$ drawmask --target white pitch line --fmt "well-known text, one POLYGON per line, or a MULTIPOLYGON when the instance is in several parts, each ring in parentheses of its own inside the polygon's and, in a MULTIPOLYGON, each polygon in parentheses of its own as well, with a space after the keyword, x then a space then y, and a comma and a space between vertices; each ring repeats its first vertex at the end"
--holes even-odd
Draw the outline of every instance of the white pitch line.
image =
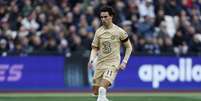
MULTIPOLYGON (((0 93, 0 97, 91 97, 91 93, 0 93)), ((201 98, 201 93, 110 93, 107 95, 112 96, 172 96, 187 97, 194 97, 201 98)))

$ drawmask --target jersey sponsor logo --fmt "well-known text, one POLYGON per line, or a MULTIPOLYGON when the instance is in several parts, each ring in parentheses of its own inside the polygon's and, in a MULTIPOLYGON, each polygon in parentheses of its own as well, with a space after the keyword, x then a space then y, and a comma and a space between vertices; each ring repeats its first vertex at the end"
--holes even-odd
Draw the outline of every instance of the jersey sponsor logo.
POLYGON ((108 41, 104 41, 103 43, 102 41, 103 49, 103 53, 107 54, 111 52, 112 48, 111 47, 111 43, 108 41))
POLYGON ((152 82, 152 87, 157 89, 158 88, 160 87, 160 83, 164 82, 166 79, 169 82, 193 82, 201 82, 201 64, 194 64, 194 66, 191 58, 180 58, 179 61, 178 65, 174 64, 170 64, 167 66, 162 65, 164 64, 145 64, 140 66, 138 73, 138 75, 141 81, 146 82, 152 82))

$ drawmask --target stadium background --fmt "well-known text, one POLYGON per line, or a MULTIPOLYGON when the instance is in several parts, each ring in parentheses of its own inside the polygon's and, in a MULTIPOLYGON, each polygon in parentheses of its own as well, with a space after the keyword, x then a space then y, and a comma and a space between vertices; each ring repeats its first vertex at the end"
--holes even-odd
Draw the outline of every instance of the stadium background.
POLYGON ((98 10, 104 5, 111 5, 115 10, 116 14, 114 22, 128 32, 129 37, 132 43, 134 50, 126 70, 120 73, 114 86, 111 91, 136 92, 150 92, 154 91, 159 92, 201 92, 201 60, 200 56, 201 52, 201 0, 0 0, 0 87, 0 92, 37 92, 90 92, 91 71, 87 69, 87 64, 90 51, 90 45, 95 31, 100 25, 98 10), (156 65, 161 67, 157 70, 156 65), (149 67, 142 67, 145 65, 149 65, 149 67))

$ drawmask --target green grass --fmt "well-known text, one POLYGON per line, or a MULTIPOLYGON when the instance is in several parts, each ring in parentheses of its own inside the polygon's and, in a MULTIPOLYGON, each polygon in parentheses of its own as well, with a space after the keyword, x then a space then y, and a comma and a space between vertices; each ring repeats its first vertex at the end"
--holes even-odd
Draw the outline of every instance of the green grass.
MULTIPOLYGON (((27 93, 29 94, 25 93, 0 93, 0 101, 96 101, 96 98, 91 96, 89 93, 27 93)), ((110 93, 108 96, 108 98, 112 101, 201 101, 201 93, 110 93)))

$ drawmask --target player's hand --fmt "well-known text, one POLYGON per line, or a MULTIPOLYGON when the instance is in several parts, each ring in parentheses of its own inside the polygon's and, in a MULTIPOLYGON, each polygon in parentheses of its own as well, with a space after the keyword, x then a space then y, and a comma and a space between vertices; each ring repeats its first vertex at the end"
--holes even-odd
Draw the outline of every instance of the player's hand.
POLYGON ((89 61, 88 64, 88 69, 92 69, 93 67, 93 61, 89 61))
POLYGON ((127 63, 123 62, 119 65, 119 69, 122 70, 124 70, 126 68, 126 64, 127 63))

